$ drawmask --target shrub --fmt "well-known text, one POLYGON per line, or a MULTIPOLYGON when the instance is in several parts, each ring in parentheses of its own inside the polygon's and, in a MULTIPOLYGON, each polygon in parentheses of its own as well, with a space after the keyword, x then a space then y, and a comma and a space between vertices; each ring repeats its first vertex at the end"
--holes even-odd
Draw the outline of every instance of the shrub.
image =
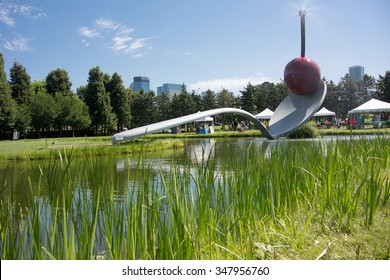
POLYGON ((317 128, 316 128, 310 123, 305 123, 297 129, 290 133, 286 135, 288 138, 293 139, 312 138, 315 138, 320 136, 320 134, 317 128))

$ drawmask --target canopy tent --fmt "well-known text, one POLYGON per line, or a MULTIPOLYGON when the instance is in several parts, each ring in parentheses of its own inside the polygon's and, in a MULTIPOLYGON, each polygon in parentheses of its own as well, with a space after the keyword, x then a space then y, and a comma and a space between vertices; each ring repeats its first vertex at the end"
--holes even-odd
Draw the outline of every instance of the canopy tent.
POLYGON ((390 103, 389 103, 372 98, 372 99, 353 109, 348 112, 349 113, 355 113, 374 112, 390 112, 390 103))
POLYGON ((210 122, 208 121, 212 122, 214 119, 213 118, 208 116, 208 117, 201 118, 194 121, 195 122, 210 122))
POLYGON ((336 113, 329 110, 324 107, 322 108, 313 115, 315 117, 331 116, 334 116, 335 114, 336 113))
POLYGON ((268 108, 267 108, 260 113, 254 116, 258 119, 270 119, 272 116, 274 112, 268 108))

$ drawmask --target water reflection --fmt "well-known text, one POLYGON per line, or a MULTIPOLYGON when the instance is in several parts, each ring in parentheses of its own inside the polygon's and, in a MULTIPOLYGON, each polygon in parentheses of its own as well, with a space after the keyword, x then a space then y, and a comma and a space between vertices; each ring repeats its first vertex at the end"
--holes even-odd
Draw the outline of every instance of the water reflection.
MULTIPOLYGON (((249 153, 255 153, 268 159, 272 158, 272 153, 277 146, 289 144, 289 146, 302 145, 302 140, 279 139, 275 141, 262 138, 242 138, 230 139, 219 138, 217 139, 195 139, 185 140, 185 148, 176 150, 169 150, 138 155, 130 155, 115 157, 99 157, 92 159, 73 159, 69 167, 58 161, 24 161, 0 162, 1 200, 7 199, 18 202, 22 207, 29 207, 33 200, 31 196, 45 197, 54 191, 62 191, 54 189, 56 185, 60 185, 60 181, 67 180, 72 181, 74 191, 78 188, 85 190, 89 190, 93 193, 97 189, 113 182, 116 196, 125 196, 134 188, 142 186, 146 181, 153 185, 161 185, 161 174, 169 179, 172 165, 179 169, 187 168, 194 175, 195 170, 201 165, 210 160, 215 168, 229 168, 232 161, 230 150, 234 150, 238 152, 233 154, 244 157, 249 153), (148 176, 143 176, 143 170, 148 170, 148 176), (65 175, 61 170, 66 170, 65 175)), ((357 141, 363 138, 367 140, 378 136, 342 136, 332 137, 326 136, 319 139, 308 139, 304 142, 316 145, 321 145, 333 141, 357 141)))

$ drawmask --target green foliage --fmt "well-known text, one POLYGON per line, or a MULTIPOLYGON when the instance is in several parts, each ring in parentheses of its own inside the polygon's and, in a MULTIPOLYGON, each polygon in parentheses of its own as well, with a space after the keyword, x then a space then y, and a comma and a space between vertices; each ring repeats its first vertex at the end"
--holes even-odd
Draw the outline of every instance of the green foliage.
POLYGON ((48 93, 54 96, 56 93, 60 93, 64 95, 72 93, 71 92, 71 88, 72 84, 69 79, 68 72, 63 69, 61 69, 57 68, 49 73, 46 78, 46 85, 47 93, 48 93))
POLYGON ((203 102, 202 111, 205 110, 215 109, 216 107, 216 96, 214 92, 210 90, 207 90, 205 96, 203 98, 203 102))
POLYGON ((297 129, 289 133, 288 133, 287 137, 291 139, 297 139, 312 138, 316 138, 320 136, 320 134, 317 128, 314 127, 312 123, 309 122, 304 124, 297 129))
POLYGON ((14 127, 16 115, 17 114, 15 101, 11 98, 10 94, 5 91, 1 92, 0 93, 0 133, 8 133, 12 132, 14 127))
POLYGON ((116 116, 117 124, 117 128, 120 132, 124 127, 129 127, 130 122, 131 118, 130 105, 130 98, 129 93, 124 87, 122 79, 118 73, 114 73, 107 85, 105 90, 109 93, 112 109, 116 116))
POLYGON ((156 121, 162 121, 167 120, 170 118, 171 114, 171 103, 168 94, 163 92, 162 94, 158 95, 155 97, 156 105, 156 121))
POLYGON ((131 95, 131 101, 132 99, 131 105, 132 119, 131 126, 132 128, 141 126, 155 122, 156 116, 156 112, 154 109, 154 94, 151 92, 145 93, 142 91, 138 92, 133 92, 131 95))
POLYGON ((0 133, 7 133, 12 132, 14 126, 17 110, 15 101, 11 98, 11 91, 6 79, 6 75, 4 69, 4 62, 2 54, 0 52, 0 133))
POLYGON ((381 100, 386 102, 390 102, 390 71, 386 71, 385 75, 383 76, 379 75, 379 79, 377 82, 377 97, 381 100))
POLYGON ((96 133, 101 133, 105 135, 115 126, 116 118, 112 111, 111 103, 109 93, 106 92, 105 85, 105 75, 101 72, 99 67, 93 67, 89 72, 88 84, 83 95, 84 100, 89 108, 89 113, 91 117, 91 124, 95 129, 96 133))
POLYGON ((35 129, 39 137, 42 129, 49 128, 54 121, 57 116, 58 112, 58 108, 53 96, 49 95, 45 93, 39 93, 32 96, 30 104, 31 124, 35 129))
POLYGON ((9 85, 10 83, 12 97, 15 99, 18 104, 24 104, 28 103, 31 95, 31 91, 30 84, 31 84, 30 77, 27 72, 25 68, 22 65, 15 61, 11 69, 10 70, 10 80, 9 85))
POLYGON ((255 102, 254 102, 256 91, 257 90, 256 87, 249 83, 244 90, 240 91, 241 94, 240 99, 241 109, 242 109, 250 113, 256 113, 257 108, 255 106, 255 102))

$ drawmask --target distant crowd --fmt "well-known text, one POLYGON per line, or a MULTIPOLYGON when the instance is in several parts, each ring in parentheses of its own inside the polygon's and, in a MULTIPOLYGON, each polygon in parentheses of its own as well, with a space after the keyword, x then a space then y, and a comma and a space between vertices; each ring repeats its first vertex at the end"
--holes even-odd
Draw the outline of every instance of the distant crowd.
POLYGON ((332 128, 337 129, 344 125, 345 125, 346 129, 364 129, 366 125, 371 125, 375 128, 390 127, 390 118, 389 120, 390 113, 377 113, 370 117, 365 114, 348 114, 343 123, 341 116, 336 115, 330 120, 327 118, 323 118, 316 121, 315 126, 318 128, 327 128, 334 127, 332 128))

